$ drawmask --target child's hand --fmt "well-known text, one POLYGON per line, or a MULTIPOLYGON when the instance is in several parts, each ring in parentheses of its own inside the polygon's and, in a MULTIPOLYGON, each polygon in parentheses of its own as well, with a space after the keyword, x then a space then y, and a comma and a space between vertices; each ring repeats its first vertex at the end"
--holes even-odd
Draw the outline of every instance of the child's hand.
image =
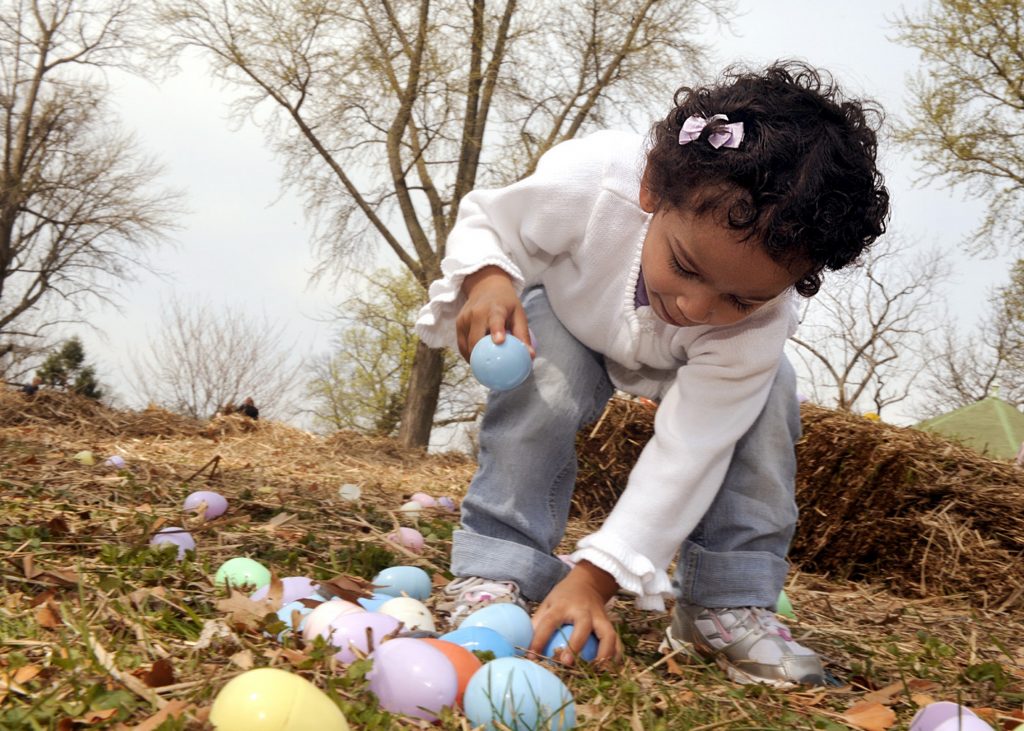
POLYGON ((571 666, 591 633, 597 636, 599 644, 596 662, 603 663, 620 659, 622 652, 621 641, 605 610, 606 603, 617 591, 617 584, 610 574, 585 561, 581 561, 563 580, 556 585, 540 605, 533 616, 534 637, 529 649, 531 653, 540 654, 555 631, 563 624, 570 623, 575 626, 567 646, 556 660, 571 666))
POLYGON ((468 361, 472 350, 476 343, 489 332, 496 344, 504 343, 506 327, 529 348, 531 357, 535 355, 531 342, 526 315, 509 275, 498 266, 487 266, 465 278, 462 288, 468 299, 456 318, 458 347, 463 357, 468 361))

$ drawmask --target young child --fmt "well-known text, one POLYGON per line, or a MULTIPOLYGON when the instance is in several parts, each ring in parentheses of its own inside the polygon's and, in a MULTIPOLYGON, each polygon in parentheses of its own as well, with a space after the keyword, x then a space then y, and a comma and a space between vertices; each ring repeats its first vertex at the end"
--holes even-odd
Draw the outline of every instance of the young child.
POLYGON ((634 595, 639 608, 663 609, 665 597, 677 597, 666 644, 718 661, 736 681, 788 685, 824 682, 822 663, 814 652, 798 644, 771 613, 787 573, 786 553, 796 523, 794 443, 801 429, 794 374, 782 351, 796 324, 796 297, 816 294, 824 270, 845 268, 884 231, 889 198, 876 165, 876 136, 866 104, 844 98, 828 77, 803 64, 779 63, 757 73, 731 69, 717 85, 678 90, 673 108, 648 137, 608 131, 556 145, 529 177, 502 189, 475 191, 463 199, 438 279, 416 327, 430 346, 456 345, 465 358, 487 332, 500 344, 508 331, 535 348, 533 373, 519 388, 490 394, 480 433, 479 466, 463 504, 462 525, 453 538, 451 594, 456 617, 486 601, 536 601, 534 651, 542 649, 557 626, 573 623, 570 650, 577 651, 591 632, 598 636, 600 661, 618 656, 621 644, 604 607, 618 591, 634 595), (614 388, 659 401, 653 436, 633 468, 622 496, 600 529, 578 542, 571 568, 553 554, 564 533, 576 471, 575 434, 599 415, 614 388), (665 573, 677 551, 680 555, 673 581, 665 573))

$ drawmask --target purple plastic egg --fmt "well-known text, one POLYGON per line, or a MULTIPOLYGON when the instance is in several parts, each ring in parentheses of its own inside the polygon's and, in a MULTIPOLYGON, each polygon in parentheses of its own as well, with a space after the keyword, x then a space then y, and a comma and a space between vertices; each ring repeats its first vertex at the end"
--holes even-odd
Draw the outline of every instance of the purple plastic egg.
POLYGON ((168 545, 173 545, 177 546, 177 560, 182 560, 188 550, 195 550, 196 546, 194 538, 186 531, 182 528, 173 526, 163 528, 151 537, 150 542, 150 546, 157 547, 168 545))
POLYGON ((360 656, 366 656, 383 643, 385 636, 396 633, 400 625, 399 620, 394 617, 376 612, 356 612, 338 617, 330 623, 328 641, 335 647, 339 648, 334 657, 340 662, 347 664, 353 662, 360 656))
POLYGON ((107 458, 104 463, 105 465, 114 467, 120 469, 125 467, 126 463, 123 457, 115 454, 107 458))
POLYGON ((404 547, 415 553, 419 554, 423 551, 425 543, 424 536, 417 529, 409 527, 399 527, 397 530, 387 535, 386 540, 390 542, 404 547))
POLYGON ((443 652, 425 642, 410 638, 397 638, 384 643, 370 656, 374 666, 367 674, 370 689, 385 710, 435 722, 442 708, 454 704, 458 688, 458 677, 453 665, 443 652))
POLYGON ((186 511, 198 511, 204 503, 205 505, 204 518, 208 520, 218 517, 226 512, 228 505, 227 500, 218 493, 210 491, 198 491, 192 493, 187 496, 182 507, 186 511))
POLYGON ((437 506, 437 500, 433 497, 423 492, 415 492, 410 496, 410 500, 420 503, 425 508, 432 508, 437 506))
MULTIPOLYGON (((306 577, 297 576, 293 577, 285 577, 281 579, 283 591, 281 601, 282 606, 296 600, 313 595, 316 591, 318 583, 306 577)), ((270 589, 270 585, 262 587, 254 592, 249 598, 255 601, 259 601, 265 599, 268 595, 270 589)))
POLYGON ((457 505, 454 499, 448 496, 443 496, 437 499, 438 506, 447 510, 454 513, 457 509, 457 505))

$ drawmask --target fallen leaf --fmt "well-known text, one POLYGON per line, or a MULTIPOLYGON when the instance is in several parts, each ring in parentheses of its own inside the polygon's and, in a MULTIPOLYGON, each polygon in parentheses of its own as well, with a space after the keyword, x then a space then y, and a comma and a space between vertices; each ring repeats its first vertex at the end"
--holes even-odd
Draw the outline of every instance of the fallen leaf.
POLYGON ((52 600, 47 600, 45 603, 39 606, 35 613, 35 618, 39 626, 48 629, 54 629, 63 625, 57 606, 52 600))
POLYGON ((904 682, 898 681, 863 695, 863 702, 887 704, 892 702, 893 697, 902 693, 905 687, 904 682))
POLYGON ((297 517, 295 514, 282 513, 275 516, 262 526, 261 529, 272 533, 274 532, 283 525, 297 517))
POLYGON ((245 649, 236 653, 230 657, 231 662, 233 663, 242 670, 248 670, 252 668, 254 664, 254 660, 252 652, 248 649, 245 649))
POLYGON ((34 557, 30 554, 29 554, 22 557, 22 572, 26 579, 33 579, 43 572, 41 569, 36 569, 34 563, 34 557))
POLYGON ((894 725, 896 721, 896 715, 893 710, 879 703, 861 701, 842 714, 843 720, 853 727, 867 731, 885 731, 894 725))
POLYGON ((279 607, 275 607, 269 598, 257 601, 253 600, 236 590, 232 589, 230 598, 218 600, 216 606, 219 610, 228 613, 228 624, 234 627, 247 630, 258 630, 267 614, 274 614, 279 607))
POLYGON ((165 707, 152 716, 131 728, 132 731, 155 731, 165 722, 170 719, 176 719, 183 715, 187 708, 189 707, 187 702, 182 700, 171 700, 165 707))
POLYGON ((353 602, 360 598, 372 598, 374 586, 371 582, 361 578, 347 575, 340 575, 319 584, 318 593, 329 598, 335 596, 353 602))
POLYGON ((216 641, 222 639, 233 644, 241 644, 238 638, 230 627, 221 620, 209 619, 205 621, 199 637, 192 646, 194 650, 202 650, 208 648, 216 641))
POLYGON ((45 523, 44 525, 52 536, 62 536, 70 533, 70 528, 62 516, 55 516, 45 523))
POLYGON ((35 607, 52 600, 55 596, 55 592, 52 590, 46 590, 33 598, 28 605, 31 607, 35 607))
POLYGON ((923 707, 931 704, 935 702, 935 698, 929 694, 919 693, 912 693, 910 697, 912 702, 918 707, 923 707))
POLYGON ((83 715, 70 720, 74 723, 91 725, 106 721, 118 713, 117 707, 112 709, 94 710, 86 711, 83 715))
POLYGON ((27 665, 21 667, 16 670, 12 678, 15 683, 22 684, 28 682, 41 673, 43 667, 36 665, 27 665))
POLYGON ((161 687, 173 684, 176 680, 174 674, 173 667, 167 659, 162 658, 155 661, 150 670, 142 674, 141 679, 148 687, 161 687))
POLYGON ((916 678, 913 678, 907 681, 907 686, 912 692, 927 693, 938 689, 942 686, 938 682, 916 678))

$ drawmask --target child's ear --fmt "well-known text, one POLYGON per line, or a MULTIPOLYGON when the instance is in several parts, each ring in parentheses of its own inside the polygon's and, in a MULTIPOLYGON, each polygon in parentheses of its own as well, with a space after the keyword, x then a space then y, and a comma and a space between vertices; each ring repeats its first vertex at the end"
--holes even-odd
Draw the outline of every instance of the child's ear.
POLYGON ((657 209, 658 205, 658 199, 650 190, 647 183, 648 177, 648 172, 646 167, 641 179, 639 195, 639 202, 641 207, 645 212, 653 214, 657 209))

